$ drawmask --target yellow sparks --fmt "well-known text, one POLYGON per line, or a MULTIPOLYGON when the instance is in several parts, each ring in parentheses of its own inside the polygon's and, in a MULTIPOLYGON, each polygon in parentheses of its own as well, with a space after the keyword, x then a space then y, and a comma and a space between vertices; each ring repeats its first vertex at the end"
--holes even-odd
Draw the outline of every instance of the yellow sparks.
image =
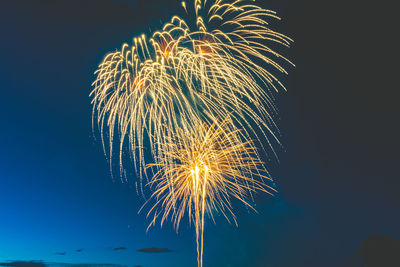
POLYGON ((234 117, 231 127, 235 129, 244 129, 248 137, 256 135, 261 140, 275 139, 276 128, 272 117, 276 111, 271 91, 283 86, 270 70, 286 73, 285 69, 274 60, 291 63, 266 44, 268 43, 289 46, 291 39, 268 28, 267 18, 278 18, 273 11, 263 9, 255 5, 244 4, 245 0, 232 2, 220 0, 208 3, 194 0, 194 14, 202 21, 195 29, 191 29, 184 19, 174 16, 171 21, 164 26, 162 31, 156 31, 149 40, 143 36, 134 39, 134 45, 123 44, 122 50, 110 53, 106 56, 96 72, 97 77, 91 94, 93 107, 93 118, 97 120, 102 136, 104 132, 104 127, 108 128, 109 154, 113 154, 112 146, 115 135, 114 131, 118 129, 121 162, 123 144, 127 138, 140 175, 145 165, 143 152, 145 136, 149 136, 150 147, 153 156, 157 155, 159 145, 165 136, 172 136, 177 128, 193 127, 192 122, 202 120, 210 122, 229 113, 234 117), (271 66, 267 71, 266 66, 271 66))
POLYGON ((154 218, 151 225, 155 223, 157 218, 161 217, 161 225, 170 218, 177 230, 181 220, 188 213, 189 220, 195 223, 198 260, 198 266, 202 267, 204 222, 206 213, 214 220, 213 213, 221 213, 229 222, 231 217, 236 224, 236 219, 231 202, 231 198, 236 198, 251 208, 247 201, 252 192, 259 190, 271 194, 276 191, 264 183, 265 180, 270 180, 262 163, 257 156, 256 149, 250 141, 243 142, 239 131, 233 131, 229 130, 230 122, 228 118, 221 123, 215 122, 211 125, 201 124, 192 129, 178 129, 175 136, 171 138, 166 138, 159 151, 156 163, 147 165, 159 170, 148 184, 155 190, 150 199, 155 202, 148 215, 153 214, 154 218))
POLYGON ((152 198, 159 200, 151 211, 155 212, 153 223, 159 214, 163 214, 161 224, 171 215, 177 228, 186 211, 195 222, 198 248, 198 264, 202 266, 204 219, 205 212, 212 216, 212 210, 219 211, 226 216, 230 214, 236 223, 229 198, 234 197, 248 205, 245 199, 255 190, 272 192, 262 181, 266 171, 252 142, 246 141, 254 139, 263 149, 272 148, 272 142, 279 143, 274 117, 276 113, 273 93, 284 87, 277 77, 282 74, 287 74, 284 65, 294 65, 275 50, 279 47, 289 47, 293 39, 271 29, 269 25, 269 19, 280 19, 274 11, 263 9, 250 0, 192 0, 192 5, 180 2, 185 11, 185 18, 175 16, 159 30, 148 37, 141 35, 133 39, 133 45, 123 44, 121 50, 107 54, 95 72, 96 77, 91 94, 93 109, 93 120, 99 127, 104 147, 112 160, 114 139, 119 141, 118 151, 121 173, 125 170, 122 164, 123 146, 128 143, 135 169, 140 176, 140 188, 149 181, 146 169, 153 169, 156 173, 150 183, 157 186, 152 198), (145 147, 150 153, 155 162, 147 166, 145 161, 145 147), (225 120, 221 123, 217 123, 221 117, 225 120), (104 139, 108 136, 108 145, 104 139))

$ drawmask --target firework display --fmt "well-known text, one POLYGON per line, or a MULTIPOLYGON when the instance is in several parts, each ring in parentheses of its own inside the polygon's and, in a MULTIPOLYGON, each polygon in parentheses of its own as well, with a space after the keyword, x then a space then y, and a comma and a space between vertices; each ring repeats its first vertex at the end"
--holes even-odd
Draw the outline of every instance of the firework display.
POLYGON ((202 266, 204 222, 204 217, 206 213, 213 219, 213 212, 221 213, 228 221, 233 220, 236 224, 236 219, 231 202, 231 198, 238 199, 249 207, 254 208, 245 201, 253 191, 261 191, 271 194, 276 191, 262 181, 271 179, 265 175, 265 170, 262 163, 257 156, 256 150, 251 141, 243 142, 238 131, 231 131, 227 126, 230 120, 225 120, 220 123, 216 122, 210 126, 204 123, 190 130, 179 129, 173 138, 167 138, 161 145, 158 157, 158 163, 151 164, 147 167, 157 167, 158 171, 153 178, 149 185, 155 188, 150 200, 154 199, 155 203, 147 215, 154 214, 153 224, 157 218, 161 216, 161 224, 170 217, 177 229, 183 216, 187 213, 190 221, 194 222, 196 233, 198 260, 199 266, 202 266))
POLYGON ((205 213, 212 218, 213 210, 236 222, 230 199, 235 198, 250 206, 247 201, 255 191, 274 192, 264 181, 270 179, 254 143, 253 139, 264 149, 272 146, 272 142, 279 143, 274 118, 276 111, 273 93, 284 88, 276 75, 287 74, 282 64, 293 64, 275 50, 278 46, 288 47, 292 41, 289 37, 272 30, 267 19, 279 19, 274 12, 257 6, 254 1, 236 0, 193 0, 191 4, 181 3, 186 14, 184 18, 174 16, 161 30, 156 32, 149 38, 144 35, 134 38, 132 45, 124 44, 121 50, 107 54, 95 72, 96 76, 91 94, 94 120, 98 125, 105 145, 111 158, 113 154, 114 139, 119 141, 119 163, 123 170, 123 145, 128 144, 141 187, 147 183, 154 191, 150 199, 156 201, 149 213, 154 215, 151 225, 161 216, 161 224, 170 217, 176 228, 185 214, 195 223, 198 258, 198 265, 202 267, 204 220, 205 213), (152 162, 145 161, 145 149, 147 145, 152 157, 152 162), (146 174, 150 168, 154 174, 150 178, 146 174))

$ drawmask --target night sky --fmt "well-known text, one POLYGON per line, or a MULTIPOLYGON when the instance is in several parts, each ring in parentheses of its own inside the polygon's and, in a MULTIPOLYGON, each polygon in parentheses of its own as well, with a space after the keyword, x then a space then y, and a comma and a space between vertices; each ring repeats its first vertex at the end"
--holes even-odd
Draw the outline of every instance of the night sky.
MULTIPOLYGON (((89 93, 96 68, 108 51, 114 51, 137 35, 157 30, 175 14, 183 14, 177 0, 159 0, 2 0, 0 4, 0 227, 0 263, 33 260, 54 263, 89 264, 119 264, 133 266, 197 266, 194 228, 183 224, 177 235, 171 224, 153 227, 146 233, 150 219, 138 211, 145 201, 137 193, 132 183, 121 183, 117 176, 113 180, 97 133, 92 131, 89 93)), ((206 222, 204 266, 364 266, 360 248, 363 240, 374 234, 400 239, 399 126, 399 105, 395 92, 398 88, 392 38, 398 31, 389 28, 396 23, 389 6, 368 4, 364 1, 278 0, 259 0, 261 7, 277 11, 282 20, 272 22, 273 28, 294 38, 293 48, 280 50, 297 64, 283 80, 289 91, 277 94, 282 148, 277 147, 280 161, 270 161, 268 165, 280 193, 273 198, 263 194, 257 195, 255 201, 258 214, 236 205, 239 228, 219 217, 215 226, 210 219, 206 222)))

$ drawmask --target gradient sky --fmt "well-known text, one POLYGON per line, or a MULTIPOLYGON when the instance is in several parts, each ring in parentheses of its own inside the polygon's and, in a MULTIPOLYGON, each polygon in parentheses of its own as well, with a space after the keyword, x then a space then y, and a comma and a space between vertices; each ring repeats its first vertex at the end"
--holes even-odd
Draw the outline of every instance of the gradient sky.
MULTIPOLYGON (((184 224, 177 235, 168 223, 162 230, 158 226, 145 233, 150 220, 137 213, 144 202, 133 186, 112 178, 99 140, 92 134, 90 101, 88 97, 94 77, 93 73, 107 51, 113 51, 139 34, 154 31, 180 10, 177 1, 146 0, 34 0, 2 0, 0 6, 1 57, 0 72, 0 262, 16 260, 42 260, 48 262, 87 263, 105 263, 150 266, 196 266, 194 229, 184 224), (166 248, 174 251, 166 253, 143 253, 136 250, 149 247, 166 248), (128 249, 113 250, 120 246, 128 249)), ((355 1, 279 0, 262 0, 260 5, 277 11, 284 20, 272 23, 272 27, 296 39, 293 48, 283 52, 298 65, 284 81, 289 91, 278 94, 282 148, 278 150, 280 161, 268 163, 280 193, 275 199, 261 194, 256 197, 257 214, 237 205, 238 228, 217 217, 217 225, 206 221, 204 266, 361 266, 361 257, 359 251, 362 239, 373 233, 392 236, 400 240, 398 156, 399 140, 398 105, 392 92, 394 88, 389 78, 394 71, 385 68, 388 47, 377 54, 378 46, 391 30, 380 26, 387 22, 371 15, 381 12, 378 7, 355 1)))

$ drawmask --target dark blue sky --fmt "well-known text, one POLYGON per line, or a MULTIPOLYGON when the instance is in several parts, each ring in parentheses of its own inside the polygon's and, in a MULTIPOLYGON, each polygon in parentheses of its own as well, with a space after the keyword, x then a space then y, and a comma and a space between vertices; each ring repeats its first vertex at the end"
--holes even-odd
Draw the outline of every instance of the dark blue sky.
MULTIPOLYGON (((106 52, 119 49, 122 43, 143 32, 147 33, 158 28, 180 9, 176 1, 108 0, 29 1, 3 0, 0 5, 1 58, 0 73, 0 263, 12 260, 42 260, 48 262, 89 263, 105 263, 150 266, 196 266, 194 229, 184 224, 177 235, 168 223, 161 231, 158 226, 145 233, 150 220, 137 213, 144 202, 132 185, 112 180, 101 144, 92 134, 89 94, 94 71, 106 52), (174 251, 166 253, 142 253, 135 250, 150 247, 167 248, 174 251), (120 246, 128 249, 113 250, 120 246)), ((218 217, 216 225, 206 222, 204 266, 359 266, 361 262, 360 249, 361 241, 372 233, 390 235, 399 240, 400 236, 398 155, 399 141, 398 107, 390 78, 393 71, 388 67, 390 42, 383 48, 379 46, 390 30, 380 25, 391 23, 391 18, 371 18, 369 14, 379 14, 377 7, 350 1, 312 1, 271 0, 258 2, 264 7, 277 10, 283 21, 273 24, 278 30, 294 38, 296 42, 292 49, 283 52, 298 65, 284 81, 289 91, 278 95, 283 148, 279 150, 280 163, 270 162, 270 169, 281 193, 275 199, 260 194, 256 198, 257 215, 238 205, 238 229, 218 217)))

